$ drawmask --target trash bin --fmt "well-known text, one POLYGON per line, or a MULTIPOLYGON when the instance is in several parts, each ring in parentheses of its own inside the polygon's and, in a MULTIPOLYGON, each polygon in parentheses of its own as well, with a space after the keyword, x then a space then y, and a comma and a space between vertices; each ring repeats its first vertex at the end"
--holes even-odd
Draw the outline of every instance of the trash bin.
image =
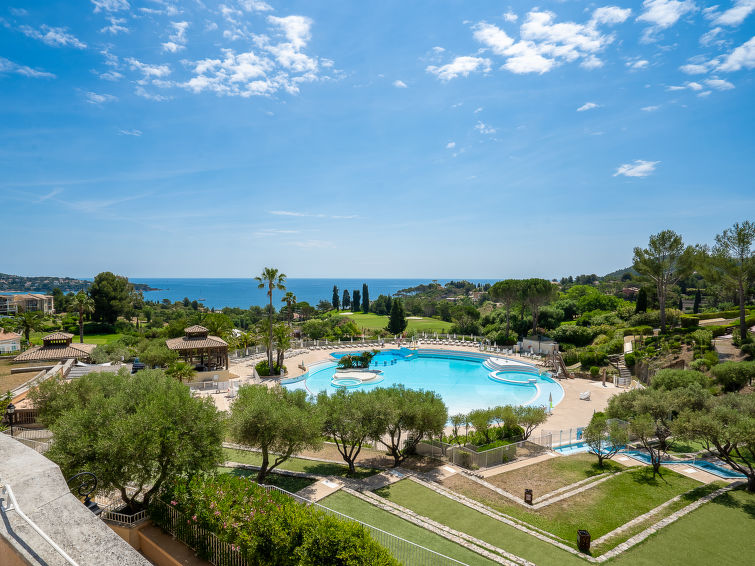
POLYGON ((526 504, 532 505, 533 503, 533 490, 531 489, 525 489, 524 500, 526 504))
POLYGON ((581 529, 577 531, 578 535, 578 547, 580 551, 585 552, 589 552, 590 548, 591 538, 590 532, 581 529))

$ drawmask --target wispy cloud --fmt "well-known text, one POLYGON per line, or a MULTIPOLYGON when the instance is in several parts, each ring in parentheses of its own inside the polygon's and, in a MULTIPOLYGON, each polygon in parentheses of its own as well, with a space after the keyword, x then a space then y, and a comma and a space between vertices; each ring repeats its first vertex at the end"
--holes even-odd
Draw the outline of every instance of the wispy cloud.
POLYGON ((144 133, 140 130, 136 129, 125 130, 127 129, 120 129, 119 132, 120 135, 123 135, 139 137, 144 133))
POLYGON ((310 213, 286 210, 270 210, 269 214, 280 216, 315 218, 344 219, 350 219, 359 218, 359 215, 332 215, 320 213, 310 213))
POLYGON ((720 71, 731 72, 743 69, 751 69, 755 68, 755 36, 735 49, 725 57, 724 61, 716 68, 720 71))
POLYGON ((432 65, 427 67, 426 70, 445 82, 460 76, 466 77, 471 73, 479 71, 486 72, 490 72, 491 63, 490 59, 479 57, 465 56, 461 56, 455 58, 452 62, 445 65, 439 66, 432 65))
POLYGON ((37 39, 50 46, 55 47, 73 47, 79 49, 83 49, 87 47, 85 43, 81 41, 67 31, 67 27, 52 27, 44 24, 38 29, 25 25, 20 26, 19 30, 28 37, 37 39))
POLYGON ((94 6, 94 12, 96 13, 101 11, 105 11, 109 12, 118 11, 129 10, 130 6, 128 0, 90 0, 94 6))
POLYGON ((396 80, 392 83, 394 87, 399 88, 408 88, 406 84, 401 80, 396 80))
POLYGON ((654 41, 660 32, 673 26, 677 23, 680 18, 687 14, 695 11, 696 7, 692 0, 643 0, 643 12, 637 17, 637 20, 643 22, 650 24, 645 30, 642 37, 643 41, 648 42, 654 41))
POLYGON ((59 188, 55 188, 46 194, 39 197, 36 201, 37 203, 41 203, 47 200, 52 198, 63 191, 65 189, 59 188))
POLYGON ((478 121, 474 128, 480 133, 487 135, 491 135, 496 133, 496 129, 493 127, 480 121, 478 121))
POLYGON ((163 51, 174 53, 184 49, 187 43, 186 32, 189 26, 189 22, 185 21, 181 21, 179 22, 171 22, 171 26, 174 32, 169 37, 169 41, 162 44, 163 51))
POLYGON ((88 103, 93 104, 99 105, 117 100, 117 97, 109 94, 102 94, 91 92, 86 92, 85 96, 88 103))
POLYGON ((599 105, 593 102, 588 102, 580 106, 577 110, 577 112, 583 112, 589 110, 594 109, 599 107, 599 105))
POLYGON ((119 18, 112 16, 107 18, 110 24, 100 29, 100 33, 109 33, 113 35, 117 35, 120 33, 129 33, 130 29, 124 25, 128 21, 124 18, 119 18))
POLYGON ((446 149, 453 149, 456 147, 456 143, 453 141, 451 141, 446 144, 446 149))
POLYGON ((613 175, 614 177, 620 175, 630 177, 644 177, 648 176, 654 172, 656 167, 661 161, 654 161, 636 160, 633 162, 620 165, 613 175))
POLYGON ((652 105, 650 106, 646 106, 641 108, 642 111, 648 112, 652 112, 657 110, 661 107, 657 105, 652 105))
POLYGON ((17 74, 33 78, 56 78, 55 74, 49 72, 37 70, 24 65, 20 65, 8 59, 0 57, 0 74, 5 73, 10 73, 17 74))

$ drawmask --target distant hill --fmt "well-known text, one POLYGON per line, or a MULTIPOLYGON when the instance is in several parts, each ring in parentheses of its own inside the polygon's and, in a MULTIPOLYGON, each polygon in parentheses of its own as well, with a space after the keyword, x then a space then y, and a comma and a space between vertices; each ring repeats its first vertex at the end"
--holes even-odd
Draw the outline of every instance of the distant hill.
POLYGON ((617 279, 621 279, 624 274, 629 273, 634 277, 641 275, 631 266, 626 268, 620 269, 613 272, 609 273, 602 277, 603 280, 617 279))
MULTIPOLYGON (((61 289, 64 293, 73 292, 75 293, 81 290, 86 290, 92 283, 91 281, 68 277, 50 276, 27 277, 23 276, 0 273, 0 292, 7 291, 50 293, 57 287, 61 289)), ((132 283, 135 289, 141 291, 156 290, 145 284, 132 283)))

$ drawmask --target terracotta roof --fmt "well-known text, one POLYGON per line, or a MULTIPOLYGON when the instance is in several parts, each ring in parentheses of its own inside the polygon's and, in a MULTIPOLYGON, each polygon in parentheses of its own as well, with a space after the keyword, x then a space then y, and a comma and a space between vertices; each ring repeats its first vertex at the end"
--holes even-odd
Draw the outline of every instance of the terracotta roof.
POLYGON ((15 357, 13 361, 59 360, 72 358, 83 359, 88 359, 96 346, 95 344, 77 344, 43 346, 35 346, 29 349, 15 357))
POLYGON ((43 337, 43 341, 48 340, 58 340, 71 339, 75 335, 69 333, 61 332, 56 332, 43 337))
POLYGON ((192 326, 185 328, 184 331, 186 333, 209 333, 208 329, 200 325, 192 325, 192 326))
POLYGON ((1 329, 0 330, 0 341, 19 339, 21 338, 21 335, 14 332, 6 332, 1 329))
POLYGON ((198 337, 194 338, 185 336, 183 337, 175 338, 166 340, 167 347, 172 350, 183 350, 201 348, 217 348, 228 347, 228 343, 216 336, 198 337))

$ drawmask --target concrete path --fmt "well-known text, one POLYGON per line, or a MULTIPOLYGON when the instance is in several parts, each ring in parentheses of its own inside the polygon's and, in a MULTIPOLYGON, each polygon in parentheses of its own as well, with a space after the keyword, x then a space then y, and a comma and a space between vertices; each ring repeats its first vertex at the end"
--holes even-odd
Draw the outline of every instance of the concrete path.
POLYGON ((546 453, 532 458, 514 461, 514 462, 490 468, 477 472, 477 474, 485 478, 525 467, 534 464, 556 457, 559 455, 551 451, 546 453))
POLYGON ((324 478, 311 485, 296 492, 296 495, 303 497, 313 502, 317 502, 334 493, 344 487, 344 483, 333 478, 324 478))

